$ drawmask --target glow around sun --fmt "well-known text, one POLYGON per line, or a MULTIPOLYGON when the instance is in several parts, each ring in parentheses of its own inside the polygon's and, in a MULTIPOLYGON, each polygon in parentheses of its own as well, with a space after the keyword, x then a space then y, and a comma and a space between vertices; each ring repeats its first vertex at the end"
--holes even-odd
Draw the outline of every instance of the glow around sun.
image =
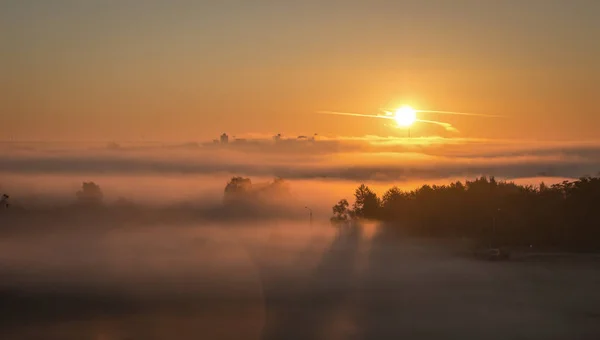
POLYGON ((394 114, 394 118, 398 125, 404 127, 410 127, 416 120, 417 119, 415 110, 409 106, 403 106, 396 110, 394 114))

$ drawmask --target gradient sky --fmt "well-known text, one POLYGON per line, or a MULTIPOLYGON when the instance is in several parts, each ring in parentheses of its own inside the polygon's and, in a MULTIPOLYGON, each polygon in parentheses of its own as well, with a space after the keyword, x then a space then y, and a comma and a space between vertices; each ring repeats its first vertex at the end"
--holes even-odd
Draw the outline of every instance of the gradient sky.
MULTIPOLYGON (((327 110, 374 113, 382 106, 409 104, 416 108, 473 112, 508 115, 509 120, 427 115, 432 119, 443 119, 457 126, 461 137, 548 139, 593 139, 600 123, 600 1, 568 0, 439 1, 427 0, 266 1, 44 0, 1 0, 0 11, 0 140, 152 140, 187 141, 211 139, 224 131, 240 135, 246 133, 320 134, 348 136, 373 135, 402 135, 406 132, 386 126, 384 120, 318 115, 316 111, 327 110)), ((448 135, 434 126, 414 126, 414 135, 448 135)))

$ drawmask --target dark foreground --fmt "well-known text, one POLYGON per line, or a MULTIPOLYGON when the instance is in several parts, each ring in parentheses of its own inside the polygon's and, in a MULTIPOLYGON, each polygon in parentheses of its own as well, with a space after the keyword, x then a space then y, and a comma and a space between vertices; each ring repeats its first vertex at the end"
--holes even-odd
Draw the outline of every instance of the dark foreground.
POLYGON ((122 241, 127 238, 119 234, 118 242, 94 243, 96 248, 69 246, 67 255, 55 259, 52 254, 67 251, 50 242, 36 247, 51 247, 47 252, 30 252, 27 261, 15 262, 13 253, 1 253, 0 314, 0 339, 387 339, 599 339, 600 332, 600 263, 587 261, 487 262, 464 257, 453 248, 425 241, 387 238, 384 232, 367 235, 359 230, 350 230, 339 236, 311 232, 304 243, 294 243, 284 234, 273 232, 260 243, 238 242, 236 248, 185 235, 157 242, 153 237, 150 248, 122 241), (94 250, 104 255, 94 257, 80 255, 94 250), (182 239, 195 241, 181 243, 182 239))

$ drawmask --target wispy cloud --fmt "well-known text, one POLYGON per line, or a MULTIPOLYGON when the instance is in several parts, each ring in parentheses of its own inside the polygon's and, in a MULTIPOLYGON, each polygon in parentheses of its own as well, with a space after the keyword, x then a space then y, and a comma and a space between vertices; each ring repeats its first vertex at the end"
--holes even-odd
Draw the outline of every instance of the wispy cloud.
POLYGON ((446 131, 455 132, 459 132, 452 124, 444 122, 431 120, 418 119, 415 121, 419 122, 433 124, 443 127, 446 131))
POLYGON ((507 116, 492 114, 473 113, 465 112, 449 111, 427 110, 416 110, 416 112, 429 113, 437 113, 442 114, 457 115, 468 116, 477 117, 498 118, 507 118, 507 116))

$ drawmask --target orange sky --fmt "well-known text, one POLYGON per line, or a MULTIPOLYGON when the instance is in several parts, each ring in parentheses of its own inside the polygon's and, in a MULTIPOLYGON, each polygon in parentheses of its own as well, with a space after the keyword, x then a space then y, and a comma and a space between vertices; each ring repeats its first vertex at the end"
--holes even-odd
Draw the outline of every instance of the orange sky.
MULTIPOLYGON (((509 115, 510 120, 431 115, 425 117, 450 122, 460 130, 459 137, 592 140, 600 123, 600 100, 597 93, 600 82, 600 44, 596 43, 600 30, 600 2, 594 1, 413 1, 265 2, 230 1, 216 4, 157 1, 57 1, 11 1, 0 4, 0 24, 2 44, 0 90, 0 140, 154 140, 187 141, 212 139, 225 130, 234 135, 248 133, 319 134, 336 136, 405 135, 405 131, 388 127, 382 120, 319 115, 314 112, 324 110, 375 113, 381 106, 407 104, 423 109, 460 111, 509 115)), ((418 125, 413 128, 413 135, 451 135, 434 126, 418 125)))

